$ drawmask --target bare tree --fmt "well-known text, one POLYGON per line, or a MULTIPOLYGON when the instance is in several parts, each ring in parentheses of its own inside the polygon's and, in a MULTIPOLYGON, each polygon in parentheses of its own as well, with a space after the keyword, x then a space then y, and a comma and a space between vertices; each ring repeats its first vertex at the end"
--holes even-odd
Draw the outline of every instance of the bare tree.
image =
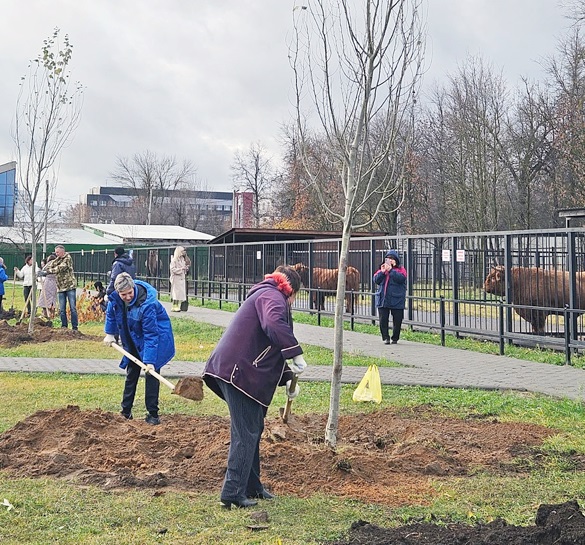
POLYGON ((423 53, 421 0, 373 0, 357 3, 346 0, 317 0, 299 9, 292 9, 295 31, 290 56, 295 76, 297 127, 304 166, 311 180, 311 187, 318 195, 324 212, 342 227, 342 234, 335 314, 335 339, 329 415, 324 439, 331 446, 336 446, 342 371, 344 294, 351 232, 370 223, 382 210, 385 202, 401 192, 402 153, 397 153, 398 139, 410 134, 412 100, 416 95, 423 53), (331 181, 319 164, 311 161, 308 151, 314 135, 310 129, 312 122, 316 122, 328 144, 337 178, 343 190, 343 203, 331 202, 327 190, 331 181), (377 198, 378 205, 364 220, 360 213, 364 203, 377 198), (369 138, 374 122, 377 126, 377 139, 369 138))
POLYGON ((110 177, 121 185, 135 190, 137 204, 143 206, 137 206, 133 209, 138 210, 141 218, 146 218, 146 224, 161 223, 165 219, 161 216, 163 203, 169 199, 169 191, 184 190, 191 185, 196 174, 196 169, 190 161, 185 160, 180 162, 173 156, 159 156, 154 152, 147 150, 136 154, 131 158, 118 157, 115 168, 110 177))
MULTIPOLYGON (((42 232, 39 226, 37 204, 39 196, 49 191, 50 182, 55 183, 54 168, 63 148, 71 141, 73 134, 79 123, 83 101, 83 86, 78 82, 72 82, 70 75, 70 65, 73 50, 68 35, 64 36, 62 47, 59 41, 60 31, 57 27, 50 38, 44 40, 41 52, 29 65, 27 75, 22 77, 16 107, 15 128, 13 136, 15 142, 21 190, 20 195, 30 228, 33 262, 33 279, 36 274, 37 253, 36 246, 42 232)), ((29 324, 29 332, 35 330, 33 317, 36 310, 36 290, 32 290, 31 317, 29 324)))
POLYGON ((322 213, 322 206, 316 192, 311 190, 312 182, 304 163, 310 163, 313 169, 321 171, 321 176, 330 181, 327 193, 330 201, 337 211, 341 211, 343 203, 343 190, 338 181, 333 155, 328 148, 328 142, 323 138, 317 138, 303 142, 305 153, 301 154, 296 128, 289 126, 283 129, 284 167, 282 175, 283 182, 276 185, 273 191, 273 202, 272 207, 276 215, 275 227, 286 229, 309 229, 325 231, 332 231, 339 227, 322 213))
POLYGON ((585 21, 585 0, 565 0, 559 3, 563 7, 565 11, 567 18, 573 20, 577 26, 578 25, 585 21))
POLYGON ((81 228, 83 223, 87 223, 90 222, 90 208, 87 204, 77 203, 77 204, 68 206, 61 215, 61 225, 71 228, 81 228))
POLYGON ((275 180, 278 176, 270 158, 267 154, 266 149, 259 143, 252 143, 246 153, 236 152, 231 167, 235 191, 246 192, 251 192, 253 196, 253 213, 254 227, 260 227, 264 214, 263 205, 268 202, 269 196, 275 180))
POLYGON ((505 220, 503 227, 507 228, 532 229, 538 227, 550 227, 551 210, 547 210, 542 195, 546 194, 546 174, 549 169, 552 155, 553 125, 550 116, 552 108, 547 92, 524 80, 524 89, 518 94, 514 105, 505 117, 502 134, 495 135, 497 149, 499 156, 509 175, 510 183, 506 184, 508 195, 508 216, 505 220))
POLYGON ((577 28, 559 42, 557 57, 550 60, 547 67, 550 75, 550 91, 554 101, 554 108, 552 114, 554 163, 551 172, 551 188, 554 193, 555 207, 583 206, 585 202, 585 114, 584 110, 585 98, 585 47, 580 30, 577 28))
POLYGON ((454 75, 449 76, 447 85, 434 91, 432 102, 432 110, 427 114, 429 125, 429 137, 433 139, 434 145, 425 159, 441 166, 436 183, 443 202, 445 227, 457 231, 484 231, 498 228, 500 210, 505 178, 504 167, 499 159, 497 143, 501 139, 507 102, 507 91, 501 76, 497 74, 480 58, 470 58, 462 64, 454 75))

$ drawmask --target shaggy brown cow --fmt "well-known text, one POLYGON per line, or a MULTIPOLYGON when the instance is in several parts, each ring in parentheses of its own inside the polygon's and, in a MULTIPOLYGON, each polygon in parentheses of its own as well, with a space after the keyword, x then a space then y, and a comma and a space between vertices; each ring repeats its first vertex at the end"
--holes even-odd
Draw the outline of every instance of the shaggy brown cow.
POLYGON ((147 271, 147 275, 150 277, 158 277, 161 267, 161 262, 158 255, 158 250, 149 250, 147 259, 145 263, 147 271))
MULTIPOLYGON (((569 273, 565 271, 554 271, 533 267, 511 267, 511 274, 512 279, 511 286, 512 304, 516 305, 557 308, 562 309, 565 305, 570 304, 569 289, 569 273)), ((513 307, 516 313, 531 324, 533 333, 544 334, 547 315, 558 313, 553 311, 513 307)), ((502 296, 506 295, 506 272, 504 266, 497 266, 492 268, 484 283, 484 290, 488 293, 502 296)), ((585 309, 585 298, 580 295, 585 293, 585 273, 577 273, 577 308, 585 309)))
MULTIPOLYGON (((338 274, 338 269, 327 269, 314 267, 313 270, 311 288, 322 290, 318 294, 314 292, 312 297, 314 306, 321 310, 325 310, 325 297, 330 295, 334 296, 337 288, 338 274), (317 294, 320 297, 317 306, 317 294)), ((345 309, 349 313, 351 309, 351 292, 358 292, 360 288, 360 272, 354 267, 348 266, 346 274, 346 292, 345 299, 346 305, 345 309)), ((300 275, 302 284, 308 288, 309 286, 309 268, 302 263, 298 263, 292 266, 300 275)))

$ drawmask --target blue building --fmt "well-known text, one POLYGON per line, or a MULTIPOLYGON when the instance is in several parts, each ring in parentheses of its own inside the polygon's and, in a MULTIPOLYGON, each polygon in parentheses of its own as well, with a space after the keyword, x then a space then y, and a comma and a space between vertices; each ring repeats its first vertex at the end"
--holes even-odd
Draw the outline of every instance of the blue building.
POLYGON ((16 170, 16 162, 10 162, 0 166, 0 226, 14 226, 14 215, 15 203, 17 199, 16 170))

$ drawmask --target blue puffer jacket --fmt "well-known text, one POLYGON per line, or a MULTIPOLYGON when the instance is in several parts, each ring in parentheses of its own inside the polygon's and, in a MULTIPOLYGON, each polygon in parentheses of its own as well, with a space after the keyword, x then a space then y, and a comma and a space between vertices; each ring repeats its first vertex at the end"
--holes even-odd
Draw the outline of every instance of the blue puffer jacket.
POLYGON ((0 266, 0 295, 5 295, 5 291, 4 282, 9 279, 8 278, 5 268, 2 266, 0 266))
POLYGON ((133 259, 126 253, 116 258, 113 262, 110 277, 110 281, 108 286, 106 292, 108 296, 114 292, 114 283, 117 276, 121 273, 125 272, 129 274, 133 279, 136 278, 136 268, 134 264, 133 259))
POLYGON ((397 251, 391 250, 386 254, 385 258, 392 257, 396 262, 397 266, 388 271, 378 270, 374 275, 373 280, 378 286, 376 297, 376 308, 405 309, 407 277, 407 272, 405 268, 400 266, 399 257, 397 251))
MULTIPOLYGON (((145 364, 153 364, 157 371, 174 357, 175 353, 174 339, 170 320, 168 314, 157 298, 157 291, 149 284, 135 279, 135 295, 133 300, 129 303, 127 313, 124 302, 115 290, 110 296, 106 311, 105 334, 115 335, 119 333, 122 345, 128 352, 132 353, 145 364)), ((124 369, 128 364, 129 360, 125 355, 119 366, 124 369)))

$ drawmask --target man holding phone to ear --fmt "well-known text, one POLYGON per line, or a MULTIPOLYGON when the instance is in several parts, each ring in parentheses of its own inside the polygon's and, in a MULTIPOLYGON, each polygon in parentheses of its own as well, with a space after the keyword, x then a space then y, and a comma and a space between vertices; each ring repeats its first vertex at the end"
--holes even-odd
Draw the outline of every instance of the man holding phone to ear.
POLYGON ((380 268, 374 275, 373 280, 378 286, 376 297, 376 304, 379 314, 379 325, 382 338, 385 344, 397 344, 400 337, 401 326, 404 316, 404 312, 406 296, 406 290, 407 272, 405 268, 400 265, 400 259, 397 250, 391 250, 386 254, 384 263, 381 264, 380 268), (393 325, 392 332, 392 337, 389 336, 389 317, 391 313, 393 325))

